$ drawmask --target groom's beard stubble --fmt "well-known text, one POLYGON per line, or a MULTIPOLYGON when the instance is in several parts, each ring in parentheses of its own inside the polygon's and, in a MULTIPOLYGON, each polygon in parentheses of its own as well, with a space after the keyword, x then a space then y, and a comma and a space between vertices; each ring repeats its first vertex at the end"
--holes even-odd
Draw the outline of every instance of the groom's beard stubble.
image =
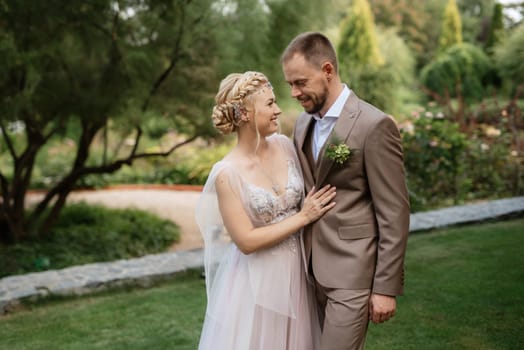
MULTIPOLYGON (((309 108, 303 106, 305 111, 310 114, 316 114, 320 112, 324 107, 327 99, 327 90, 325 87, 324 89, 320 94, 316 95, 306 95, 306 101, 308 100, 312 102, 314 104, 309 108)), ((300 102, 304 101, 304 99, 299 99, 300 102)))

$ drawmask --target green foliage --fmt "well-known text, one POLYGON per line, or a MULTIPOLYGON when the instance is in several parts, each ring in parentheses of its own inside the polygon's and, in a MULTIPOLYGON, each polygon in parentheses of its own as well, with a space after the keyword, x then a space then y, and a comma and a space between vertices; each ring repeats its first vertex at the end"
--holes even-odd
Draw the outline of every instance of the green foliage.
POLYGON ((156 140, 161 139, 165 135, 171 130, 173 129, 174 125, 173 121, 166 117, 161 115, 157 115, 153 113, 146 113, 149 114, 149 118, 147 118, 143 124, 143 130, 146 135, 150 138, 156 140))
POLYGON ((462 26, 460 14, 457 5, 456 0, 448 0, 444 12, 442 20, 441 31, 439 38, 439 50, 443 51, 456 44, 462 43, 462 26))
POLYGON ((66 207, 62 213, 50 239, 44 240, 28 240, 9 246, 0 246, 0 277, 13 274, 17 274, 49 269, 56 269, 74 265, 130 258, 148 254, 164 252, 172 244, 179 239, 179 231, 177 226, 170 221, 159 218, 150 213, 134 209, 108 209, 103 207, 78 203, 66 207))
MULTIPOLYGON (((379 26, 394 27, 410 48, 415 56, 418 68, 425 66, 434 56, 438 48, 439 37, 443 30, 442 22, 447 0, 420 1, 400 0, 370 0, 376 22, 379 26)), ((458 7, 462 29, 462 41, 470 43, 485 43, 487 36, 487 25, 492 15, 495 0, 457 0, 458 7)))
POLYGON ((401 124, 406 171, 412 211, 426 210, 465 202, 478 199, 518 196, 524 193, 524 175, 523 158, 519 154, 523 150, 515 150, 515 146, 512 142, 514 135, 501 123, 499 127, 483 123, 478 125, 467 133, 460 131, 459 124, 447 120, 442 112, 434 112, 424 109, 415 113, 415 119, 401 124))
POLYGON ((354 0, 345 19, 342 21, 340 29, 341 33, 337 51, 340 64, 341 76, 346 79, 356 67, 368 66, 372 67, 376 67, 380 66, 384 63, 384 59, 380 53, 377 41, 373 16, 369 4, 367 0, 354 0))
MULTIPOLYGON (((380 26, 390 29, 394 29, 403 40, 404 44, 407 45, 415 56, 417 60, 428 51, 427 44, 429 40, 428 35, 428 31, 424 26, 429 21, 430 13, 424 8, 427 6, 426 2, 405 0, 370 0, 371 5, 376 23, 380 26)), ((382 51, 384 57, 388 60, 388 55, 382 51)))
POLYGON ((523 83, 524 81, 524 24, 523 24, 513 30, 513 31, 505 41, 495 49, 495 59, 498 70, 502 76, 510 82, 514 88, 523 83))
POLYGON ((40 189, 49 188, 58 183, 63 176, 65 172, 69 170, 74 160, 75 154, 75 149, 74 142, 65 140, 63 143, 58 141, 52 142, 47 145, 38 156, 36 159, 31 181, 31 188, 36 188, 40 189))
POLYGON ((180 184, 203 185, 207 179, 213 165, 225 156, 230 151, 233 146, 234 138, 227 138, 219 142, 199 140, 195 145, 189 146, 174 157, 164 158, 157 158, 153 160, 140 162, 137 166, 131 167, 125 167, 113 174, 106 174, 94 176, 88 176, 79 183, 80 187, 99 188, 114 184, 180 184))
POLYGON ((484 45, 487 39, 489 22, 490 22, 493 15, 494 7, 498 0, 457 0, 457 4, 459 8, 461 18, 463 41, 471 43, 477 43, 480 45, 484 45))
POLYGON ((128 0, 124 1, 100 0, 83 3, 77 6, 65 6, 63 1, 34 2, 9 0, 0 9, 1 32, 0 37, 0 128, 4 136, 0 141, 11 150, 10 169, 0 169, 0 181, 2 200, 1 227, 9 226, 9 230, 0 230, 0 239, 13 243, 36 231, 43 235, 49 232, 69 192, 87 175, 114 172, 125 164, 130 165, 138 158, 151 156, 158 152, 147 152, 137 136, 143 128, 146 134, 157 136, 166 129, 167 122, 178 135, 178 142, 215 134, 208 117, 209 106, 218 81, 216 63, 209 59, 219 53, 214 29, 223 19, 212 11, 213 0, 178 1, 168 0, 128 0), (64 137, 76 126, 74 145, 63 159, 52 158, 47 170, 39 175, 47 180, 40 184, 32 178, 35 164, 44 163, 46 144, 71 141, 64 137), (55 197, 38 205, 31 218, 25 215, 22 200, 29 185, 46 186, 55 197), (6 124, 18 122, 25 126, 23 139, 6 130, 6 124), (122 153, 108 154, 108 146, 126 142, 128 137, 136 138, 130 147, 115 147, 122 153), (93 145, 98 137, 104 139, 100 159, 93 159, 93 145), (20 148, 9 147, 12 137, 23 143, 20 148), (123 142, 109 140, 109 136, 119 137, 123 142), (45 220, 37 220, 45 213, 49 213, 45 220), (48 206, 54 209, 45 211, 48 206))
POLYGON ((503 40, 505 33, 504 25, 503 20, 503 8, 501 4, 497 3, 494 7, 493 14, 490 25, 487 39, 485 45, 485 49, 488 54, 493 54, 493 48, 503 40))
POLYGON ((414 67, 415 63, 413 55, 408 47, 392 28, 384 30, 379 28, 377 31, 377 35, 379 47, 382 54, 385 59, 383 64, 379 66, 370 64, 360 65, 356 64, 352 66, 342 63, 346 67, 349 74, 342 74, 344 81, 349 82, 351 88, 355 91, 358 96, 390 114, 397 115, 401 114, 405 101, 413 98, 413 94, 410 89, 414 84, 414 67))
MULTIPOLYGON (((198 137, 210 139, 218 136, 209 119, 210 107, 221 78, 233 71, 258 70, 271 72, 270 79, 282 80, 278 60, 281 50, 298 31, 314 28, 316 23, 323 23, 323 11, 316 10, 319 4, 326 5, 326 1, 316 0, 303 4, 298 1, 267 0, 238 0, 226 1, 204 0, 183 1, 169 0, 98 0, 67 7, 63 1, 52 0, 45 2, 5 0, 0 3, 0 128, 6 136, 5 125, 17 121, 26 125, 26 138, 20 147, 6 154, 12 158, 7 169, 0 168, 0 190, 7 215, 0 215, 0 226, 9 225, 9 231, 0 230, 2 240, 13 242, 23 238, 29 231, 48 232, 64 201, 56 197, 67 197, 71 189, 83 183, 96 182, 94 176, 112 173, 144 157, 156 157, 159 152, 170 152, 198 137), (50 216, 35 230, 34 219, 24 216, 21 200, 29 185, 43 187, 56 196, 34 211, 34 217, 40 217, 47 206, 53 206, 50 216), (41 175, 33 168, 36 157, 41 164, 46 143, 66 140, 65 135, 72 139, 75 145, 65 159, 54 160, 41 175), (145 137, 157 138, 169 132, 174 143, 157 148, 144 144, 145 137), (32 178, 33 173, 45 178, 44 183, 32 178), (101 151, 94 146, 98 138, 102 144, 101 151), (76 127, 77 133, 69 132, 76 127), (301 11, 294 11, 300 5, 301 11)), ((10 141, 2 137, 0 152, 9 148, 10 141)))
MULTIPOLYGON (((509 197, 522 194, 524 191, 524 186, 522 183, 524 165, 521 158, 519 158, 517 152, 511 152, 511 141, 512 135, 507 130, 503 130, 500 136, 490 140, 483 137, 482 132, 486 130, 479 129, 476 135, 471 137, 464 159, 464 166, 468 170, 464 185, 468 192, 469 197, 474 198, 492 198, 495 192, 497 197, 509 197)), ((500 131, 491 127, 490 129, 500 131)))
POLYGON ((266 39, 265 35, 268 30, 268 24, 269 16, 264 14, 263 6, 262 2, 255 0, 237 0, 233 1, 218 1, 215 6, 218 11, 224 20, 222 30, 217 31, 218 38, 223 48, 220 52, 220 61, 218 62, 220 71, 223 76, 234 71, 257 70, 264 58, 264 49, 266 46, 266 39))
POLYGON ((407 181, 410 197, 412 211, 419 211, 436 205, 449 198, 459 198, 463 189, 462 184, 458 182, 459 175, 463 170, 462 156, 467 147, 467 137, 460 132, 457 124, 443 119, 434 119, 432 113, 428 111, 428 117, 420 117, 413 122, 414 131, 402 133, 407 181))
POLYGON ((395 99, 396 95, 394 91, 398 86, 393 79, 394 79, 394 67, 390 65, 384 65, 379 67, 375 66, 367 66, 355 67, 351 72, 351 79, 349 79, 349 85, 359 97, 374 105, 378 108, 385 111, 390 114, 394 114, 397 110, 398 103, 399 101, 395 99))
MULTIPOLYGON (((332 4, 334 0, 311 0, 307 1, 299 0, 266 0, 264 2, 269 10, 267 14, 268 20, 267 32, 263 33, 259 28, 253 31, 253 18, 247 18, 247 23, 245 31, 257 32, 260 35, 264 35, 263 40, 255 41, 253 44, 261 47, 261 63, 260 68, 256 68, 253 62, 247 61, 248 67, 253 67, 265 73, 271 81, 275 89, 275 94, 281 102, 284 98, 290 98, 289 89, 288 84, 284 80, 280 64, 278 64, 281 54, 290 41, 299 33, 305 31, 321 31, 325 28, 325 24, 327 20, 327 14, 332 12, 332 4), (267 44, 262 48, 261 42, 267 44)), ((243 42, 238 46, 241 52, 237 60, 245 58, 243 47, 247 43, 243 42)), ((235 23, 235 30, 239 30, 235 23)))
POLYGON ((195 183, 200 184, 204 184, 210 172, 213 165, 220 160, 233 148, 236 143, 236 138, 227 138, 220 142, 211 142, 202 145, 196 150, 192 152, 188 152, 183 155, 181 162, 188 171, 188 177, 195 180, 195 183))
MULTIPOLYGON (((98 174, 85 176, 76 183, 76 188, 102 188, 106 186, 120 184, 185 184, 204 185, 213 164, 224 157, 227 152, 232 148, 235 140, 232 136, 218 141, 200 139, 170 157, 157 157, 149 159, 138 159, 133 166, 124 166, 116 172, 109 174, 98 174)), ((71 139, 66 138, 63 142, 55 141, 49 143, 36 158, 30 189, 46 189, 58 182, 72 162, 75 145, 71 139)), ((169 143, 163 139, 151 139, 149 134, 154 134, 158 129, 168 128, 169 121, 155 119, 148 124, 152 128, 147 132, 143 144, 150 144, 152 151, 158 150, 158 145, 169 143)), ((90 161, 95 165, 102 157, 101 144, 96 143, 93 147, 90 161)), ((9 158, 0 151, 0 167, 9 168, 9 158)))
POLYGON ((410 101, 416 101, 417 97, 414 92, 415 82, 415 69, 416 61, 412 51, 394 28, 382 29, 377 30, 380 51, 385 58, 385 65, 379 69, 378 75, 382 75, 382 81, 375 81, 375 87, 370 86, 369 91, 377 97, 376 104, 378 106, 388 113, 396 116, 405 113, 405 105, 410 101))
POLYGON ((283 50, 294 36, 303 31, 314 30, 321 30, 325 22, 326 14, 330 9, 329 4, 334 0, 311 0, 306 2, 299 0, 233 0, 231 1, 214 1, 212 6, 216 16, 220 18, 219 25, 211 30, 215 33, 218 52, 216 56, 209 58, 217 64, 215 75, 219 78, 214 83, 217 90, 219 80, 232 72, 240 72, 248 70, 256 70, 265 73, 271 81, 279 98, 290 95, 282 74, 279 59, 283 50))
POLYGON ((340 74, 343 81, 349 82, 352 89, 362 98, 390 114, 399 114, 402 98, 406 96, 408 86, 413 82, 414 59, 409 49, 398 35, 394 29, 383 30, 379 28, 375 30, 373 16, 366 0, 354 2, 341 26, 340 38, 338 45, 338 53, 340 68, 340 74))
POLYGON ((479 100, 486 95, 486 90, 490 82, 494 80, 494 69, 493 64, 487 55, 479 48, 471 44, 465 43, 452 46, 432 60, 427 66, 422 69, 420 79, 422 84, 433 92, 441 96, 463 97, 467 100, 479 100))

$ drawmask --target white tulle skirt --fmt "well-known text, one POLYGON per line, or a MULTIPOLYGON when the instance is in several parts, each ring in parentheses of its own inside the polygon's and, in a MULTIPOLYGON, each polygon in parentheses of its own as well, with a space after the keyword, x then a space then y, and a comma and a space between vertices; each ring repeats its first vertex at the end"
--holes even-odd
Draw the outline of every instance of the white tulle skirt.
POLYGON ((199 346, 200 350, 310 350, 318 349, 320 334, 320 330, 312 288, 306 280, 297 237, 293 237, 279 245, 266 251, 244 255, 233 244, 218 269, 208 300, 207 309, 199 346))

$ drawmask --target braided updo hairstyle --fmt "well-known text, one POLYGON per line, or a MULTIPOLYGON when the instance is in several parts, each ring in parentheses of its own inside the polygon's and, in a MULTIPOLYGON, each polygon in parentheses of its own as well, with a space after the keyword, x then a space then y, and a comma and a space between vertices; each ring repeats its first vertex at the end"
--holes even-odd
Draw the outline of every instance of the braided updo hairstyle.
POLYGON ((269 85, 269 81, 265 75, 261 73, 252 71, 248 71, 244 73, 234 73, 230 74, 221 81, 218 92, 215 98, 216 105, 213 107, 212 118, 215 127, 223 134, 228 134, 237 131, 241 120, 241 113, 246 110, 246 102, 250 102, 250 97, 261 88, 269 85))

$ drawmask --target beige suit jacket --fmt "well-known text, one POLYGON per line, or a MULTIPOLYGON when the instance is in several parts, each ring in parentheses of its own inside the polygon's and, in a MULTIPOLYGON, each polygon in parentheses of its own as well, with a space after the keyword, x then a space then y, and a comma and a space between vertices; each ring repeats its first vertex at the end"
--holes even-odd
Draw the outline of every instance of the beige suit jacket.
POLYGON ((320 152, 317 162, 313 162, 310 136, 314 120, 308 113, 302 113, 296 123, 293 137, 303 172, 306 190, 310 190, 314 184, 317 189, 328 183, 337 187, 336 206, 320 219, 304 229, 303 244, 306 272, 311 261, 314 277, 323 287, 347 289, 372 289, 374 293, 395 296, 403 293, 404 271, 404 261, 409 225, 409 200, 406 186, 400 135, 395 122, 392 118, 359 98, 352 91, 329 138, 320 152), (335 140, 345 143, 351 151, 349 159, 341 165, 324 156, 325 148, 335 140))

